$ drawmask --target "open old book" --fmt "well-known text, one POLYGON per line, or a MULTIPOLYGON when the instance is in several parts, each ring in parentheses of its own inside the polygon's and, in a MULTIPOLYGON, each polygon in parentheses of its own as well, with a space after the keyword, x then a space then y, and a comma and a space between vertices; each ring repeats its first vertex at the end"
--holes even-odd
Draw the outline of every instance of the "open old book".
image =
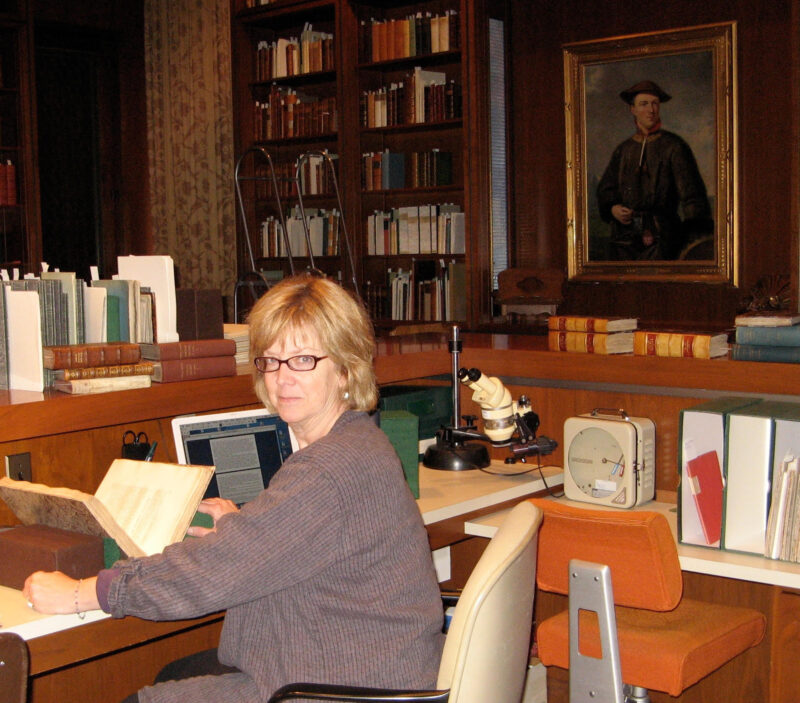
POLYGON ((214 467, 115 459, 94 495, 72 489, 14 480, 7 477, 0 478, 0 497, 23 524, 41 524, 114 539, 121 550, 130 557, 143 556, 160 553, 166 546, 182 539, 196 512, 197 507, 214 473, 214 467))

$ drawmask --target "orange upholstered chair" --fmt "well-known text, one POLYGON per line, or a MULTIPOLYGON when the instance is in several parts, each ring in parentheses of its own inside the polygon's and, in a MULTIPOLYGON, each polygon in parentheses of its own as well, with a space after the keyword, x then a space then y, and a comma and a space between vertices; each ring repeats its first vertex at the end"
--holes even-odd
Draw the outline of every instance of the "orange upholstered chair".
MULTIPOLYGON (((637 695, 646 696, 646 688, 678 696, 687 688, 749 648, 758 644, 763 637, 766 623, 762 613, 753 609, 698 601, 682 597, 683 581, 675 542, 666 518, 659 513, 647 511, 605 510, 569 506, 552 500, 531 499, 544 512, 544 519, 540 530, 536 585, 543 591, 569 594, 569 562, 574 559, 608 565, 613 593, 612 623, 615 615, 621 677, 627 687, 637 687, 637 695)), ((568 670, 570 662, 569 610, 549 618, 538 625, 536 635, 540 660, 547 666, 554 665, 568 670)), ((599 619, 588 611, 576 610, 579 616, 575 631, 580 633, 580 654, 601 659, 599 619)))

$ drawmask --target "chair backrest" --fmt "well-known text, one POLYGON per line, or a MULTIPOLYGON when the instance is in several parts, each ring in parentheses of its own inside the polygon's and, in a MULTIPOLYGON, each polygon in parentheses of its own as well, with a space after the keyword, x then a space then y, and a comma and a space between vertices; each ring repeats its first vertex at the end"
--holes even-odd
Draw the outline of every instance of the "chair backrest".
POLYGON ((455 609, 445 643, 437 684, 438 689, 450 689, 449 703, 518 703, 521 698, 528 664, 534 600, 537 544, 536 535, 542 518, 540 510, 526 500, 512 509, 478 561, 463 590, 455 609))
POLYGON ((27 682, 29 667, 29 662, 27 646, 24 640, 15 633, 6 632, 0 634, 0 703, 25 703, 27 692, 27 682))
POLYGON ((539 561, 537 567, 537 585, 544 591, 567 594, 569 590, 568 565, 571 559, 602 563, 610 566, 615 603, 622 606, 667 612, 677 606, 682 596, 683 582, 675 541, 666 518, 662 514, 651 511, 580 508, 545 499, 530 499, 545 513, 539 536, 539 561))

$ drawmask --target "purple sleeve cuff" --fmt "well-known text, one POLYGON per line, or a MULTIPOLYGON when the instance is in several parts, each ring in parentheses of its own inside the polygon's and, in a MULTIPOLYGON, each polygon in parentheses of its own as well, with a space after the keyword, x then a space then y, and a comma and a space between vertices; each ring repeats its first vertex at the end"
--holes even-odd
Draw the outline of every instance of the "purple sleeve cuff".
POLYGON ((115 569, 104 569, 98 573, 96 584, 96 593, 100 607, 105 612, 109 613, 111 612, 108 601, 108 597, 111 583, 117 572, 115 569))

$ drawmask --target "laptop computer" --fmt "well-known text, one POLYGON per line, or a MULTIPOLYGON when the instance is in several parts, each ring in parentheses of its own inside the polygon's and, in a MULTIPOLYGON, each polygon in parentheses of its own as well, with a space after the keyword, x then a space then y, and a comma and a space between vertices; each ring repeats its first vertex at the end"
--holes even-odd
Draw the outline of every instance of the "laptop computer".
POLYGON ((171 422, 178 463, 216 466, 215 472, 204 497, 222 497, 241 505, 256 497, 269 483, 284 461, 296 447, 296 442, 288 426, 279 416, 262 409, 237 411, 205 415, 175 417, 171 422))

